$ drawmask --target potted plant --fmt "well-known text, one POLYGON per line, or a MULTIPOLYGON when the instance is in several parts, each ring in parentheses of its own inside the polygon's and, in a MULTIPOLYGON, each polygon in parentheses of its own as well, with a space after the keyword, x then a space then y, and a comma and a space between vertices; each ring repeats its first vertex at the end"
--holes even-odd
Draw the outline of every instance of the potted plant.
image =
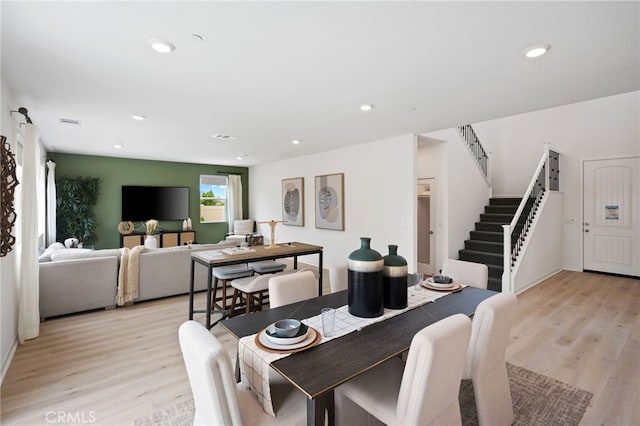
POLYGON ((68 238, 76 238, 85 245, 95 244, 97 240, 95 232, 97 224, 91 210, 96 203, 99 192, 99 178, 87 177, 71 177, 63 176, 56 179, 56 203, 57 207, 56 222, 58 240, 61 242, 68 238))
POLYGON ((158 221, 154 219, 151 219, 145 222, 146 234, 144 243, 145 247, 150 248, 158 248, 158 241, 155 235, 158 227, 158 221))

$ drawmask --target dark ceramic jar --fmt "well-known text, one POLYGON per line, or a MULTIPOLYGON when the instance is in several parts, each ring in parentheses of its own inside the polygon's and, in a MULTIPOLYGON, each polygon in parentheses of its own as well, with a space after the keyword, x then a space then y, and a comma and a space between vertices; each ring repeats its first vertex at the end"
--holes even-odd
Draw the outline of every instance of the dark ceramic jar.
POLYGON ((397 255, 397 245, 389 245, 389 254, 383 258, 384 263, 383 276, 383 285, 384 307, 392 309, 402 309, 407 307, 407 284, 408 268, 406 260, 401 256, 397 255))
POLYGON ((349 312, 355 316, 369 318, 380 316, 384 313, 383 284, 383 274, 384 264, 382 256, 376 251, 370 248, 370 238, 362 237, 360 249, 353 251, 348 258, 348 302, 349 312))

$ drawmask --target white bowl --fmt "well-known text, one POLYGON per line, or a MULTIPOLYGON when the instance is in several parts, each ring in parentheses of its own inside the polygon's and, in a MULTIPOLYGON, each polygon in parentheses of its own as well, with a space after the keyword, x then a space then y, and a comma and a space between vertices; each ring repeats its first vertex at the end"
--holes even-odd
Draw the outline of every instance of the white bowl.
POLYGON ((298 332, 300 328, 301 322, 295 319, 284 319, 278 321, 274 323, 274 328, 276 333, 278 337, 294 337, 298 332))

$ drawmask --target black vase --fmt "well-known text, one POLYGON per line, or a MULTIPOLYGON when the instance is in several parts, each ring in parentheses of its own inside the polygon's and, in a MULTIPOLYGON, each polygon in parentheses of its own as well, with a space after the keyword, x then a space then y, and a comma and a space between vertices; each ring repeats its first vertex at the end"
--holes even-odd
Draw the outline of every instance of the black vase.
POLYGON ((349 313, 355 316, 369 318, 380 316, 384 313, 383 280, 383 274, 384 264, 382 256, 376 251, 370 248, 370 238, 361 237, 361 247, 350 254, 348 261, 348 301, 349 313))
POLYGON ((384 307, 391 309, 403 309, 407 307, 407 284, 408 268, 406 260, 401 256, 397 255, 397 245, 389 245, 389 254, 383 258, 384 262, 383 276, 384 296, 384 307))

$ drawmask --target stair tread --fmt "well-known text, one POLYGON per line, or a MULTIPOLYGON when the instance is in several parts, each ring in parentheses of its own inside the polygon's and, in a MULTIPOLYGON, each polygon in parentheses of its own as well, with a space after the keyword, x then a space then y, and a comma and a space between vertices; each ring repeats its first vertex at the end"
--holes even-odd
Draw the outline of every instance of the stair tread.
POLYGON ((498 246, 502 246, 503 244, 503 242, 488 241, 479 240, 467 239, 469 240, 465 240, 465 242, 470 242, 482 244, 488 244, 498 246))
POLYGON ((471 254, 476 254, 489 256, 494 257, 498 257, 502 258, 503 254, 481 251, 475 250, 463 249, 458 251, 463 252, 471 254))

